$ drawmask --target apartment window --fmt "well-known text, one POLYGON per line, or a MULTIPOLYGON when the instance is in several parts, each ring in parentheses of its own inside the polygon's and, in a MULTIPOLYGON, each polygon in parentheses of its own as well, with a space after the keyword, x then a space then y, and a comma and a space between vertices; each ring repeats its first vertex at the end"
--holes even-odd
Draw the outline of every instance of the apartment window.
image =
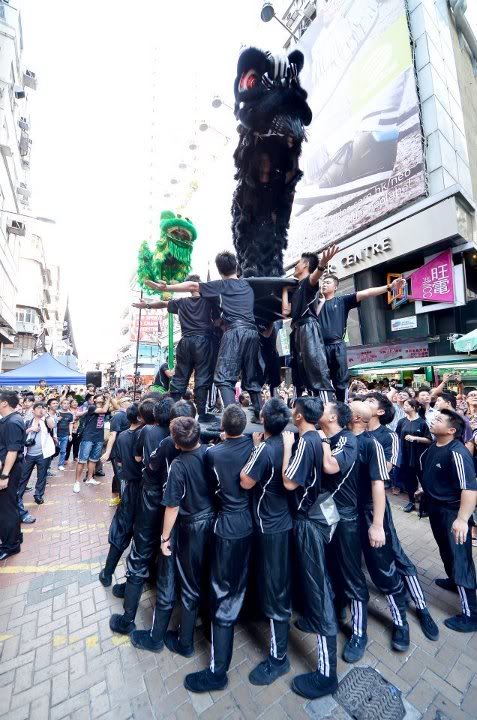
POLYGON ((16 318, 18 322, 33 323, 36 321, 36 310, 32 308, 21 308, 16 310, 16 318))

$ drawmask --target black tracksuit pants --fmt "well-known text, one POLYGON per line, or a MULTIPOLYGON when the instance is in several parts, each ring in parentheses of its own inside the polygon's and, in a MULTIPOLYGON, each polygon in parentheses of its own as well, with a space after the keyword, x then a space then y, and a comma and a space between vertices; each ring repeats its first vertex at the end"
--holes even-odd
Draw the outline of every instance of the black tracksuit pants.
POLYGON ((220 345, 215 370, 214 381, 221 394, 224 407, 235 402, 235 385, 240 375, 242 389, 248 391, 251 397, 252 404, 256 412, 260 412, 260 395, 262 386, 263 372, 260 350, 260 339, 258 331, 253 325, 243 324, 230 327, 224 332, 220 345))
POLYGON ((124 480, 121 483, 121 502, 117 507, 110 526, 108 538, 109 544, 113 546, 122 553, 126 550, 133 536, 133 532, 136 513, 141 487, 140 483, 132 481, 124 480))
POLYGON ((211 512, 205 512, 190 518, 180 517, 177 535, 176 562, 181 589, 181 604, 188 611, 198 611, 203 583, 203 579, 209 568, 215 514, 211 512))
POLYGON ((337 400, 344 402, 346 400, 349 381, 349 372, 348 367, 346 345, 344 341, 339 341, 334 343, 326 344, 325 349, 326 357, 332 383, 334 387, 337 400))
POLYGON ((259 589, 258 598, 261 610, 270 622, 270 655, 277 659, 282 659, 287 653, 288 642, 289 620, 291 616, 290 537, 290 530, 278 533, 265 534, 260 532, 256 533, 257 567, 258 585, 259 589))
POLYGON ((162 487, 142 485, 138 499, 131 548, 126 562, 127 570, 126 574, 128 582, 141 585, 147 580, 150 574, 150 565, 159 546, 164 508, 161 503, 163 494, 162 487))
POLYGON ((222 626, 232 626, 236 623, 243 604, 247 584, 252 535, 242 538, 224 538, 214 534, 211 567, 211 610, 213 622, 222 626))
POLYGON ((17 498, 17 493, 22 474, 23 456, 20 455, 10 472, 8 487, 4 490, 0 490, 0 552, 14 553, 19 550, 22 539, 20 516, 17 498))
POLYGON ((297 384, 297 391, 305 389, 311 394, 319 397, 325 402, 334 398, 335 393, 331 382, 321 330, 318 321, 312 318, 308 318, 293 324, 293 355, 294 373, 297 384))
POLYGON ((206 412, 207 395, 213 382, 214 364, 214 336, 210 335, 186 335, 182 337, 177 346, 175 368, 175 372, 170 384, 170 392, 173 397, 176 395, 182 397, 187 389, 192 373, 194 373, 194 395, 198 413, 202 414, 206 412))

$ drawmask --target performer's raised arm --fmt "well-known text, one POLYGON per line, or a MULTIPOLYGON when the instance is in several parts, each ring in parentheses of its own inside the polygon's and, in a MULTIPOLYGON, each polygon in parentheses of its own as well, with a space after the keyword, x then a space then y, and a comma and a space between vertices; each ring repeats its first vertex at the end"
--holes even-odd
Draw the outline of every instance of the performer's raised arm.
POLYGON ((184 292, 196 293, 200 290, 198 282, 192 281, 186 281, 179 283, 172 284, 168 284, 164 281, 155 282, 148 279, 145 283, 149 288, 157 291, 158 292, 184 292))

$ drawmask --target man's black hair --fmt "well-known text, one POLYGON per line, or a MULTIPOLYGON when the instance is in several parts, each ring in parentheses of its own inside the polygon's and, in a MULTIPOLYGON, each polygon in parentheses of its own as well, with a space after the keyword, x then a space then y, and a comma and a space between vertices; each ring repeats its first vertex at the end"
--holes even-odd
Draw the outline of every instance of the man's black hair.
POLYGON ((192 390, 191 390, 188 388, 187 388, 184 393, 183 399, 189 401, 193 401, 193 397, 194 397, 192 390))
POLYGON ((34 395, 33 393, 29 392, 27 392, 24 397, 24 400, 30 400, 34 401, 35 396, 34 395))
POLYGON ((440 414, 446 416, 447 420, 447 424, 449 428, 454 428, 456 432, 455 433, 455 439, 461 439, 464 437, 465 429, 465 424, 464 420, 458 413, 451 410, 444 409, 440 411, 440 414))
POLYGON ((236 257, 232 252, 228 251, 224 251, 219 253, 218 253, 215 259, 215 262, 217 269, 221 275, 227 277, 232 275, 237 272, 237 261, 236 257))
POLYGON ((149 399, 142 400, 139 406, 139 415, 142 419, 146 425, 150 425, 154 424, 155 420, 154 415, 154 407, 155 403, 153 399, 147 398, 149 399))
POLYGON ((38 401, 34 403, 32 407, 33 410, 39 407, 45 408, 46 406, 44 402, 38 401))
POLYGON ((421 392, 430 392, 430 387, 428 386, 422 385, 424 386, 420 386, 417 391, 417 395, 421 392))
POLYGON ((309 396, 304 396, 296 399, 294 405, 294 406, 303 416, 306 422, 312 424, 317 424, 323 413, 323 402, 317 398, 309 396))
POLYGON ((139 408, 137 404, 136 403, 132 403, 126 410, 126 417, 130 424, 136 424, 138 423, 139 415, 139 408))
POLYGON ((193 449, 198 443, 200 436, 200 425, 193 417, 178 417, 172 420, 170 426, 170 430, 173 441, 177 445, 182 449, 189 450, 193 449))
POLYGON ((181 417, 188 417, 195 418, 196 414, 196 410, 194 404, 188 401, 184 400, 179 400, 172 406, 170 415, 171 421, 176 418, 181 417))
POLYGON ((314 272, 318 266, 319 261, 318 256, 317 254, 309 252, 305 252, 301 254, 301 258, 307 261, 308 263, 308 268, 310 273, 314 272))
POLYGON ((324 273, 321 278, 322 282, 325 279, 332 279, 335 284, 336 287, 338 287, 339 283, 339 279, 335 274, 331 273, 324 273))
POLYGON ((263 406, 261 410, 264 426, 264 430, 273 436, 280 435, 287 425, 289 423, 291 414, 289 409, 287 406, 281 399, 273 397, 268 400, 263 406))
POLYGON ((395 414, 395 409, 393 404, 385 394, 375 391, 371 392, 368 392, 365 397, 368 398, 372 398, 377 400, 379 409, 384 411, 384 414, 378 416, 379 421, 381 425, 387 425, 392 422, 395 414))
POLYGON ((227 406, 223 413, 221 422, 222 428, 228 435, 235 436, 240 436, 245 428, 247 422, 246 415, 240 406, 234 403, 227 406))
POLYGON ((443 392, 440 396, 445 402, 449 403, 454 411, 456 410, 457 406, 457 401, 456 397, 453 393, 447 392, 443 392))
POLYGON ((49 398, 46 404, 49 409, 51 403, 57 401, 55 402, 59 402, 58 398, 49 398))
POLYGON ((347 428, 349 424, 352 420, 352 412, 350 407, 346 403, 339 401, 331 401, 331 404, 336 408, 337 420, 338 425, 342 428, 347 428))
POLYGON ((141 399, 142 401, 146 400, 150 400, 157 401, 164 397, 165 394, 158 391, 151 391, 143 395, 141 399))
POLYGON ((14 409, 18 406, 19 402, 19 397, 16 392, 12 391, 3 390, 0 394, 0 402, 6 402, 9 406, 14 409))
POLYGON ((155 421, 159 426, 163 427, 167 427, 170 423, 172 407, 174 406, 174 400, 170 396, 166 396, 161 398, 154 406, 153 411, 155 421))
POLYGON ((195 274, 189 274, 185 279, 185 281, 201 283, 201 279, 199 275, 195 274))

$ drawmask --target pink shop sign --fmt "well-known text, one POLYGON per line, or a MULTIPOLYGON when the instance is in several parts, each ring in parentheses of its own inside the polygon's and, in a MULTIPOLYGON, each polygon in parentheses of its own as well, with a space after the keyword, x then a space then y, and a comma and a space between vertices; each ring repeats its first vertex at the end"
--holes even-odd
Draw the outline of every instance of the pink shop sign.
POLYGON ((455 299, 452 254, 450 249, 439 254, 420 268, 412 273, 409 278, 411 281, 411 292, 410 297, 415 300, 431 302, 454 303, 455 299))

